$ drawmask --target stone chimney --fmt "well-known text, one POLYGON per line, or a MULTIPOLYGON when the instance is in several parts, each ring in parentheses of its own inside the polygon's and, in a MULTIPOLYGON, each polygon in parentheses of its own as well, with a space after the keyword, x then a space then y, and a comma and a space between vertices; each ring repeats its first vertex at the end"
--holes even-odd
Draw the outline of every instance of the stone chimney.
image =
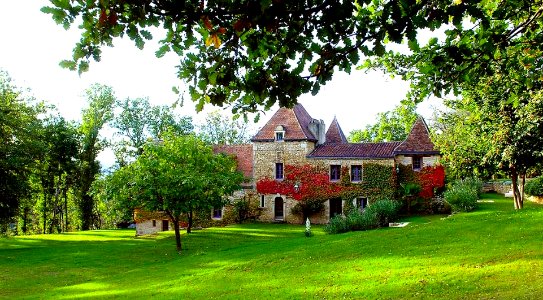
POLYGON ((309 123, 308 128, 317 140, 317 146, 326 142, 326 139, 325 124, 323 120, 321 120, 314 119, 309 123))

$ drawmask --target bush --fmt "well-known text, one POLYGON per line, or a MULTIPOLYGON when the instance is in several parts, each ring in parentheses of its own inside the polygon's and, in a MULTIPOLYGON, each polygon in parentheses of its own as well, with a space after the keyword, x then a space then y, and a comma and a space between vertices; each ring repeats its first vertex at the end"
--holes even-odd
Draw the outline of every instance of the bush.
POLYGON ((459 180, 453 183, 453 185, 444 193, 444 197, 447 202, 452 206, 453 211, 463 211, 467 212, 476 209, 478 205, 477 201, 479 198, 480 193, 480 189, 479 180, 473 179, 465 179, 463 180, 459 180))
POLYGON ((451 206, 445 199, 441 198, 435 198, 431 200, 430 204, 430 208, 433 214, 450 214, 452 210, 451 206))
POLYGON ((324 231, 330 234, 334 234, 347 232, 350 231, 347 223, 346 218, 340 215, 335 215, 330 221, 324 228, 324 231))
POLYGON ((377 227, 388 226, 388 223, 396 221, 399 217, 399 211, 401 207, 401 203, 397 201, 386 199, 380 200, 373 203, 365 209, 364 214, 371 214, 375 216, 376 223, 377 227))
POLYGON ((526 182, 525 187, 525 193, 530 196, 543 196, 543 175, 542 177, 538 177, 533 179, 526 182))
POLYGON ((463 183, 460 183, 467 186, 471 189, 474 190, 477 194, 477 195, 479 199, 481 195, 483 190, 483 183, 480 179, 476 178, 467 178, 460 181, 463 183))
POLYGON ((342 233, 350 231, 354 231, 367 230, 375 228, 388 226, 388 223, 393 222, 398 219, 401 203, 391 200, 379 200, 370 205, 362 213, 358 210, 352 210, 346 217, 340 216, 336 216, 330 220, 330 223, 325 226, 324 229, 327 233, 335 234, 336 233, 342 233))

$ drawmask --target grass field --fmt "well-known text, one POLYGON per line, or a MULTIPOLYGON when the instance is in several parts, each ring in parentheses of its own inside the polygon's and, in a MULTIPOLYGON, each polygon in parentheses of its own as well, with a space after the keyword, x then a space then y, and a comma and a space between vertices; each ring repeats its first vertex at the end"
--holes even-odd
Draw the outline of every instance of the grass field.
POLYGON ((495 195, 484 195, 495 203, 483 203, 477 211, 448 217, 440 216, 414 217, 406 219, 412 223, 404 228, 392 228, 327 236, 320 227, 314 227, 315 237, 305 238, 302 225, 255 224, 206 229, 182 236, 184 250, 181 255, 176 254, 173 232, 166 232, 154 237, 136 238, 131 230, 81 232, 57 235, 40 235, 0 239, 0 298, 106 298, 253 299, 279 298, 284 299, 314 298, 323 299, 355 298, 376 299, 538 299, 543 293, 543 207, 528 202, 524 210, 515 213, 511 200, 495 195))

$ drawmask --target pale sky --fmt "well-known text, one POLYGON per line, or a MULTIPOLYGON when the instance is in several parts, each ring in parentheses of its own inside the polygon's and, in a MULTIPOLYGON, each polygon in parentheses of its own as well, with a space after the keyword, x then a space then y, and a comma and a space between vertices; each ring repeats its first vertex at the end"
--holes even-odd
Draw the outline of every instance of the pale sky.
MULTIPOLYGON (((19 87, 30 88, 36 98, 54 104, 65 118, 72 120, 79 120, 81 111, 85 103, 82 92, 95 82, 111 85, 119 99, 142 97, 149 97, 151 104, 173 104, 179 96, 172 92, 172 87, 177 86, 182 91, 187 89, 176 76, 175 67, 180 59, 171 53, 159 59, 153 53, 158 49, 157 42, 153 41, 147 43, 143 51, 137 49, 129 39, 115 40, 113 48, 103 48, 102 61, 91 63, 89 71, 79 76, 76 72, 61 68, 58 63, 64 59, 70 59, 74 44, 79 40, 79 32, 76 26, 67 31, 55 23, 50 16, 41 12, 40 7, 50 4, 47 0, 28 0, 20 1, 0 0, 0 69, 7 71, 19 87)), ((314 119, 323 119, 328 127, 335 115, 347 136, 351 130, 363 128, 374 121, 377 113, 390 110, 403 99, 408 89, 408 83, 398 78, 392 79, 387 75, 376 73, 366 74, 360 71, 353 71, 350 75, 338 72, 334 76, 333 80, 323 87, 317 96, 305 95, 299 100, 314 119)), ((192 115, 196 123, 201 123, 207 112, 218 109, 211 106, 205 108, 203 113, 197 114, 189 97, 185 97, 184 107, 178 110, 179 115, 192 115)), ((438 99, 419 104, 418 112, 427 119, 431 118, 432 107, 441 104, 438 99)), ((259 124, 253 125, 256 129, 274 113, 269 111, 259 124)))

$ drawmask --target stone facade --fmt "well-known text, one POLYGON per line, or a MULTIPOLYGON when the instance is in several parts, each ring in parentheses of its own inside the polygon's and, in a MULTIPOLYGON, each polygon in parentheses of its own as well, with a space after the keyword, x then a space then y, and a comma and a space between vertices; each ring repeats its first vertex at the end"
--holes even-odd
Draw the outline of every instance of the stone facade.
POLYGON ((136 223, 136 235, 144 235, 153 234, 164 231, 168 231, 173 229, 173 226, 170 226, 170 223, 168 219, 147 219, 143 220, 140 220, 142 221, 136 223))
POLYGON ((296 142, 288 142, 255 142, 253 145, 253 155, 254 159, 253 168, 253 175, 256 180, 264 177, 275 178, 275 163, 282 163, 286 165, 306 164, 308 161, 307 156, 315 147, 315 143, 306 141, 296 142))

